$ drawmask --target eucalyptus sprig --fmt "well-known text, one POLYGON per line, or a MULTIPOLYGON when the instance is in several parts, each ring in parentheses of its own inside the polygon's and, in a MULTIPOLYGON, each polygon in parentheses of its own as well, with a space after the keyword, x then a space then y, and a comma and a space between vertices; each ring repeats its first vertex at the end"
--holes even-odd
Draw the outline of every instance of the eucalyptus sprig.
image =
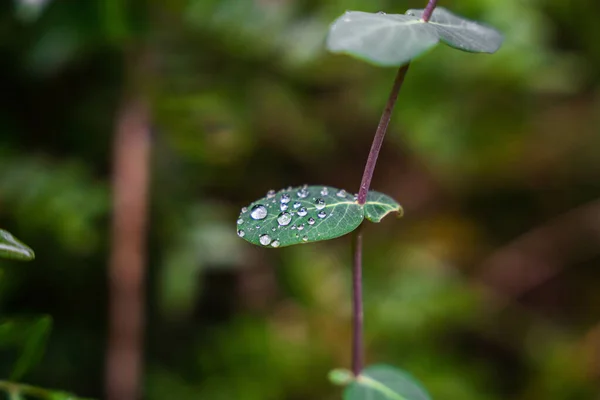
POLYGON ((399 68, 374 137, 357 195, 350 195, 347 191, 326 186, 305 186, 268 192, 266 196, 243 208, 237 222, 237 235, 252 243, 269 249, 332 239, 353 232, 353 318, 352 371, 336 369, 329 375, 333 383, 345 385, 344 400, 430 400, 426 390, 406 372, 387 365, 375 365, 364 368, 363 356, 362 251, 363 236, 361 228, 364 218, 376 223, 391 212, 402 216, 402 207, 389 196, 369 190, 378 157, 396 101, 412 60, 441 42, 459 50, 476 53, 495 53, 503 43, 503 37, 495 28, 455 15, 443 7, 436 8, 438 0, 429 0, 425 9, 410 9, 404 14, 369 13, 358 11, 347 11, 332 23, 327 39, 327 47, 331 52, 350 55, 378 66, 399 68))

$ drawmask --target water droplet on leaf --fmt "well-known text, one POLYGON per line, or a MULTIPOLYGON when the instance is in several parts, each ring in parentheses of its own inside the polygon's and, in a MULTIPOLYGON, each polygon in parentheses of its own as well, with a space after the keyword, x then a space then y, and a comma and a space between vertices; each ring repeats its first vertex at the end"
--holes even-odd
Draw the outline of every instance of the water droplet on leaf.
POLYGON ((288 208, 288 204, 284 203, 281 203, 280 206, 280 210, 282 211, 286 211, 288 208))
POLYGON ((280 214, 277 220, 280 226, 284 226, 288 225, 291 221, 292 220, 292 216, 289 213, 285 212, 281 214, 280 214))
POLYGON ((307 222, 308 222, 309 225, 313 225, 315 222, 314 218, 310 217, 312 218, 309 218, 307 222))
POLYGON ((304 229, 304 225, 299 225, 298 227, 297 225, 297 230, 300 231, 302 231, 304 229))
POLYGON ((259 237, 259 240, 261 244, 266 246, 270 244, 272 239, 271 238, 268 234, 264 234, 259 237))
POLYGON ((237 234, 239 237, 243 237, 245 236, 245 232, 243 230, 239 230, 238 229, 237 234))
POLYGON ((326 204, 324 200, 320 198, 315 201, 315 207, 317 210, 321 210, 326 207, 326 204))
POLYGON ((280 242, 278 240, 274 240, 271 244, 272 247, 276 248, 280 246, 280 242))
POLYGON ((336 194, 336 196, 343 198, 345 198, 347 194, 347 192, 343 189, 339 191, 336 194))
POLYGON ((327 196, 329 194, 328 189, 327 187, 323 187, 321 191, 320 192, 321 195, 323 196, 327 196))
POLYGON ((317 215, 320 219, 321 217, 321 219, 326 217, 327 215, 324 211, 320 211, 317 215))
POLYGON ((268 213, 266 208, 262 205, 257 205, 252 208, 250 215, 255 220, 260 220, 264 219, 267 215, 268 213))
POLYGON ((276 190, 269 190, 266 195, 267 199, 271 199, 271 198, 275 197, 276 192, 274 191, 276 190))
POLYGON ((297 192, 297 196, 300 198, 306 198, 310 194, 308 190, 304 187, 297 192))
POLYGON ((290 195, 286 193, 284 193, 281 197, 280 202, 283 204, 289 203, 291 199, 290 195))
POLYGON ((308 237, 307 236, 303 236, 302 239, 305 243, 306 242, 308 241, 308 237))
POLYGON ((293 208, 296 209, 300 207, 301 205, 301 203, 300 202, 296 202, 293 204, 293 208))
POLYGON ((240 225, 244 223, 242 222, 244 222, 242 218, 240 218, 237 220, 237 224, 240 225))
POLYGON ((247 207, 243 207, 241 210, 242 213, 245 213, 249 210, 248 209, 247 207))
POLYGON ((307 215, 307 211, 306 208, 303 207, 299 209, 297 213, 299 215, 297 216, 303 217, 307 215))

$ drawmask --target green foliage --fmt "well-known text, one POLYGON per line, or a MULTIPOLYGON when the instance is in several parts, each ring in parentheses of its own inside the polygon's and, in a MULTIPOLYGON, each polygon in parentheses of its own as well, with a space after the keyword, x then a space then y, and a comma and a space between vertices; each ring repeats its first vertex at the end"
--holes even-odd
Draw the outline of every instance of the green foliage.
POLYGON ((434 11, 428 23, 421 19, 423 10, 408 10, 405 15, 398 14, 370 13, 355 11, 348 11, 334 22, 331 26, 327 41, 327 47, 331 52, 348 54, 380 66, 399 66, 405 64, 437 44, 440 40, 458 49, 471 52, 481 52, 492 53, 498 50, 503 40, 502 35, 495 30, 480 24, 455 15, 441 7, 437 7, 434 11))
POLYGON ((0 347, 18 348, 20 354, 12 370, 10 378, 15 381, 20 379, 40 361, 45 349, 45 345, 51 329, 52 324, 52 320, 50 316, 45 316, 38 319, 15 319, 9 320, 0 324, 0 347))
POLYGON ((32 249, 17 239, 10 233, 4 230, 0 229, 0 258, 6 258, 16 260, 25 261, 29 261, 35 259, 35 255, 32 249))
POLYGON ((392 212, 400 214, 401 206, 389 197, 377 192, 369 192, 365 206, 358 204, 356 197, 342 189, 325 186, 306 186, 284 189, 277 192, 272 190, 264 197, 243 208, 237 221, 238 235, 253 244, 274 248, 333 239, 351 232, 359 226, 365 217, 374 222, 378 222, 386 215, 392 212))
POLYGON ((335 370, 331 372, 329 376, 333 383, 340 385, 347 385, 343 395, 343 400, 432 400, 427 392, 412 376, 405 372, 391 366, 385 365, 374 365, 368 367, 361 372, 359 376, 354 377, 350 371, 344 370, 335 370))
POLYGON ((378 223, 386 216, 391 213, 395 213, 400 218, 403 214, 403 210, 400 204, 395 201, 394 199, 387 195, 374 191, 370 191, 367 196, 367 200, 364 207, 365 218, 372 222, 378 223))

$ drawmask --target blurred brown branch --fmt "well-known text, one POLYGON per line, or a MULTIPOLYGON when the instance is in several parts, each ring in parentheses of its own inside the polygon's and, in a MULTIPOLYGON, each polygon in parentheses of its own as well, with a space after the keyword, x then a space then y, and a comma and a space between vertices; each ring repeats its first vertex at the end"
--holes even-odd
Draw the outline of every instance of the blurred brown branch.
POLYGON ((149 107, 141 96, 137 95, 125 101, 118 117, 114 147, 113 198, 112 252, 109 267, 110 317, 110 327, 106 371, 106 389, 107 400, 131 400, 139 398, 139 384, 141 372, 145 289, 144 291, 147 217, 147 201, 150 145, 149 136, 149 107))

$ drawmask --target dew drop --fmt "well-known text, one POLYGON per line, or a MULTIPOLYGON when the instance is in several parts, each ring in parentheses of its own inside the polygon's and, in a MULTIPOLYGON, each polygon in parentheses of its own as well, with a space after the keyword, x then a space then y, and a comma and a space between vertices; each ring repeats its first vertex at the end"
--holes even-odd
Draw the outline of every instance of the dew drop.
POLYGON ((326 196, 330 193, 329 192, 327 187, 323 187, 320 192, 320 193, 322 196, 326 196))
POLYGON ((296 209, 300 207, 301 205, 301 203, 300 202, 296 202, 293 204, 293 208, 296 209))
POLYGON ((324 200, 320 198, 315 201, 315 207, 317 210, 321 210, 326 207, 326 204, 324 200))
POLYGON ((320 211, 317 215, 318 217, 322 219, 326 217, 327 215, 324 211, 320 211))
POLYGON ((272 231, 275 232, 276 230, 275 226, 273 229, 272 227, 272 231))
POLYGON ((310 217, 312 218, 309 218, 307 222, 308 222, 309 225, 313 225, 315 222, 314 218, 310 217))
POLYGON ((291 229, 294 230, 296 229, 296 225, 295 224, 291 226, 291 229))
POLYGON ((240 217, 237 221, 238 226, 239 225, 243 224, 244 220, 241 218, 240 217))
POLYGON ((297 196, 300 198, 306 198, 310 194, 308 190, 304 187, 297 192, 297 196))
POLYGON ((304 229, 304 225, 299 225, 298 227, 297 225, 297 230, 300 231, 302 231, 304 229))
POLYGON ((292 217, 289 213, 285 212, 281 214, 280 214, 277 220, 280 226, 286 226, 291 222, 292 218, 292 217))
POLYGON ((266 195, 267 199, 273 199, 271 198, 275 197, 275 193, 276 194, 275 190, 269 190, 266 195))
POLYGON ((297 213, 299 215, 297 216, 303 217, 307 215, 307 211, 306 208, 303 207, 299 209, 297 213))
POLYGON ((302 241, 307 242, 308 241, 308 237, 307 236, 303 236, 302 239, 302 241))
POLYGON ((243 237, 245 236, 245 232, 243 230, 239 230, 238 229, 237 234, 239 237, 243 237))
POLYGON ((271 244, 272 247, 276 248, 280 246, 280 244, 279 240, 274 240, 271 244))
POLYGON ((281 203, 280 206, 280 210, 282 211, 286 211, 288 208, 289 207, 288 204, 284 203, 281 203))
POLYGON ((377 14, 382 15, 386 15, 386 13, 382 11, 378 11, 377 14))
POLYGON ((267 216, 268 212, 266 208, 262 205, 257 205, 252 208, 250 215, 251 215, 252 219, 257 220, 261 220, 265 218, 267 216))
POLYGON ((283 204, 286 204, 290 202, 291 198, 289 194, 285 193, 281 196, 280 202, 283 204))
POLYGON ((266 246, 270 244, 272 239, 271 238, 268 234, 264 234, 259 237, 259 241, 261 244, 266 246))
POLYGON ((339 191, 336 194, 336 196, 343 198, 345 198, 347 194, 347 192, 343 189, 339 191))
POLYGON ((242 213, 245 213, 249 210, 248 209, 247 207, 243 207, 241 210, 242 213))

